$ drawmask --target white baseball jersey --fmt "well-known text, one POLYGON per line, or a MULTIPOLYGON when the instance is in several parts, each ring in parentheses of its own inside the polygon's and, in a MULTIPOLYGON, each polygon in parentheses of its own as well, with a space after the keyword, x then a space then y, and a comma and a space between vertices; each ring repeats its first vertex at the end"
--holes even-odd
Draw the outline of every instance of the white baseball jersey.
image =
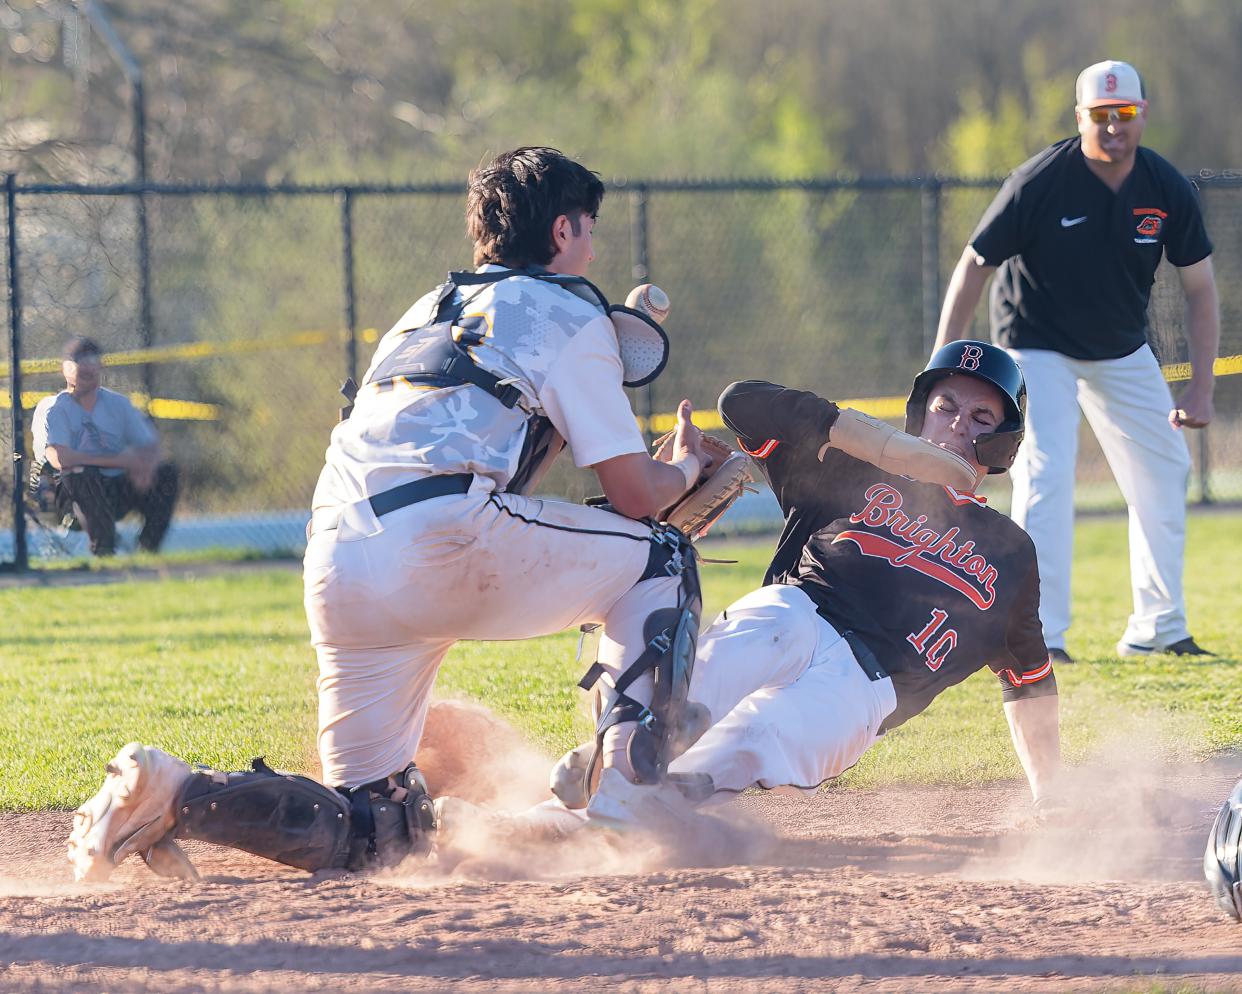
MULTIPOLYGON (((475 473, 475 491, 504 490, 516 471, 527 429, 527 410, 546 415, 571 448, 576 465, 590 466, 619 455, 645 452, 645 444, 622 385, 623 368, 614 328, 601 306, 588 302, 565 288, 525 275, 460 290, 467 302, 457 323, 470 323, 486 338, 471 351, 478 365, 519 388, 524 400, 510 409, 474 385, 435 386, 401 379, 401 348, 408 332, 433 322, 440 295, 435 290, 417 301, 381 340, 349 418, 334 429, 313 502, 315 508, 355 502, 427 475, 475 473)), ((500 266, 483 266, 478 272, 502 271, 500 266)))

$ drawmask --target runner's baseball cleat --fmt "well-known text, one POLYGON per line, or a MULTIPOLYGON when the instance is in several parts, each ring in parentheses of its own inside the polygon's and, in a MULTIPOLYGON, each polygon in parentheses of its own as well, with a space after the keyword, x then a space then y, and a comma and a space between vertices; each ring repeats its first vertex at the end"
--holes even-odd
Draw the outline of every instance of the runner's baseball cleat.
POLYGON ((443 796, 434 801, 437 824, 437 846, 449 851, 478 847, 485 848, 501 845, 530 845, 560 841, 582 826, 586 819, 585 812, 567 810, 559 801, 549 800, 519 812, 491 810, 453 796, 443 796))
POLYGON ((95 796, 75 812, 73 829, 68 841, 67 854, 77 880, 102 881, 108 878, 116 866, 133 853, 153 854, 158 863, 167 863, 166 853, 158 846, 175 827, 175 803, 179 792, 191 772, 187 763, 158 749, 135 742, 125 746, 107 766, 107 775, 103 785, 95 796))

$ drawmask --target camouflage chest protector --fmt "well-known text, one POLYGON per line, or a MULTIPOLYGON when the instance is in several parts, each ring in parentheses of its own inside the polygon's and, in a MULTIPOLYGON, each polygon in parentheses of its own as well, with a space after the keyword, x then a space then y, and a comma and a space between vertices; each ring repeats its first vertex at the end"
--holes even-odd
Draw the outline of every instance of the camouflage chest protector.
MULTIPOLYGON (((488 345, 486 321, 479 316, 462 316, 474 296, 484 288, 506 279, 524 276, 559 287, 596 306, 610 318, 615 328, 624 369, 623 386, 636 387, 651 382, 664 370, 668 355, 668 340, 662 328, 645 314, 627 307, 609 304, 603 294, 585 278, 551 273, 536 267, 476 273, 454 272, 437 288, 431 323, 401 332, 405 340, 369 374, 364 384, 386 391, 399 382, 436 387, 449 387, 472 384, 486 391, 508 409, 520 407, 527 417, 526 432, 517 468, 505 491, 525 495, 531 493, 566 444, 547 417, 515 380, 498 376, 480 365, 474 350, 488 345)), ((352 404, 357 389, 350 380, 342 391, 352 404)))

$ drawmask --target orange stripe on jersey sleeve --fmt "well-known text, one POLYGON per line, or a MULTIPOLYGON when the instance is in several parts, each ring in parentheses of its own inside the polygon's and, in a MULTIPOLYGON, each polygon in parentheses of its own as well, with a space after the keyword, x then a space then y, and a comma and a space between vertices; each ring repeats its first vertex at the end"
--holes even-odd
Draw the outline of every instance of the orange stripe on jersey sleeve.
POLYGON ((745 452, 755 458, 762 459, 767 458, 775 449, 780 444, 778 440, 774 439, 768 440, 754 450, 747 449, 739 437, 738 441, 739 447, 745 452))
POLYGON ((1003 671, 1015 687, 1030 684, 1038 681, 1049 675, 1052 671, 1052 664, 1049 659, 1041 666, 1033 670, 1024 672, 1020 675, 1009 669, 1003 671))

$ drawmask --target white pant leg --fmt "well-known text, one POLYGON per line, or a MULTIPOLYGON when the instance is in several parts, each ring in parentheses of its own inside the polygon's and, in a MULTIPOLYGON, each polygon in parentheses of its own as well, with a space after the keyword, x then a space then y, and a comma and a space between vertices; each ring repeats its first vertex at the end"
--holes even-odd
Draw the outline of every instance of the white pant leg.
MULTIPOLYGON (((815 623, 816 636, 810 657, 783 658, 780 642, 769 638, 770 649, 753 637, 713 639, 708 667, 738 674, 727 682, 732 690, 745 686, 749 667, 768 674, 770 682, 747 694, 689 750, 669 765, 673 773, 709 773, 717 790, 714 800, 722 800, 755 784, 768 788, 786 785, 812 787, 851 768, 875 740, 882 720, 894 709, 896 701, 890 679, 871 682, 856 661, 848 643, 815 613, 810 601, 795 588, 784 588, 799 593, 815 623)), ((802 610, 792 599, 786 603, 791 611, 802 610)), ((789 629, 783 624, 775 626, 778 633, 789 629)), ((762 636, 763 628, 757 626, 753 635, 762 636)))
MULTIPOLYGON (((639 581, 650 555, 649 526, 597 508, 507 495, 437 498, 396 511, 360 529, 343 527, 311 535, 305 559, 305 604, 320 665, 320 755, 325 783, 354 786, 401 770, 415 754, 435 673, 448 648, 458 639, 507 640, 550 634, 584 622, 604 622, 606 635, 600 660, 613 678, 642 651, 634 635, 653 606, 672 606, 678 597, 679 577, 639 581)), ((627 693, 644 704, 650 701, 651 678, 635 682, 627 693)))
POLYGON ((729 605, 700 636, 689 694, 689 699, 708 707, 712 725, 724 718, 743 698, 763 687, 785 686, 799 678, 811 663, 819 640, 819 619, 813 603, 800 588, 776 583, 751 592, 729 605))
POLYGON ((1050 350, 1008 350, 1022 370, 1029 393, 1025 435, 1010 473, 1013 485, 1011 518, 1028 533, 1035 545, 1040 576, 1040 614, 1045 642, 1051 648, 1065 648, 1065 634, 1071 622, 1071 579, 1074 514, 1073 504, 1079 418, 1075 361, 1050 350))
POLYGON ((1121 641, 1161 648, 1188 636, 1182 582, 1185 535, 1185 498, 1191 460, 1183 434, 1167 422, 1173 402, 1170 390, 1150 349, 1147 345, 1125 358, 1080 364, 1087 369, 1079 392, 1082 406, 1128 506, 1130 563, 1133 610, 1121 641))

